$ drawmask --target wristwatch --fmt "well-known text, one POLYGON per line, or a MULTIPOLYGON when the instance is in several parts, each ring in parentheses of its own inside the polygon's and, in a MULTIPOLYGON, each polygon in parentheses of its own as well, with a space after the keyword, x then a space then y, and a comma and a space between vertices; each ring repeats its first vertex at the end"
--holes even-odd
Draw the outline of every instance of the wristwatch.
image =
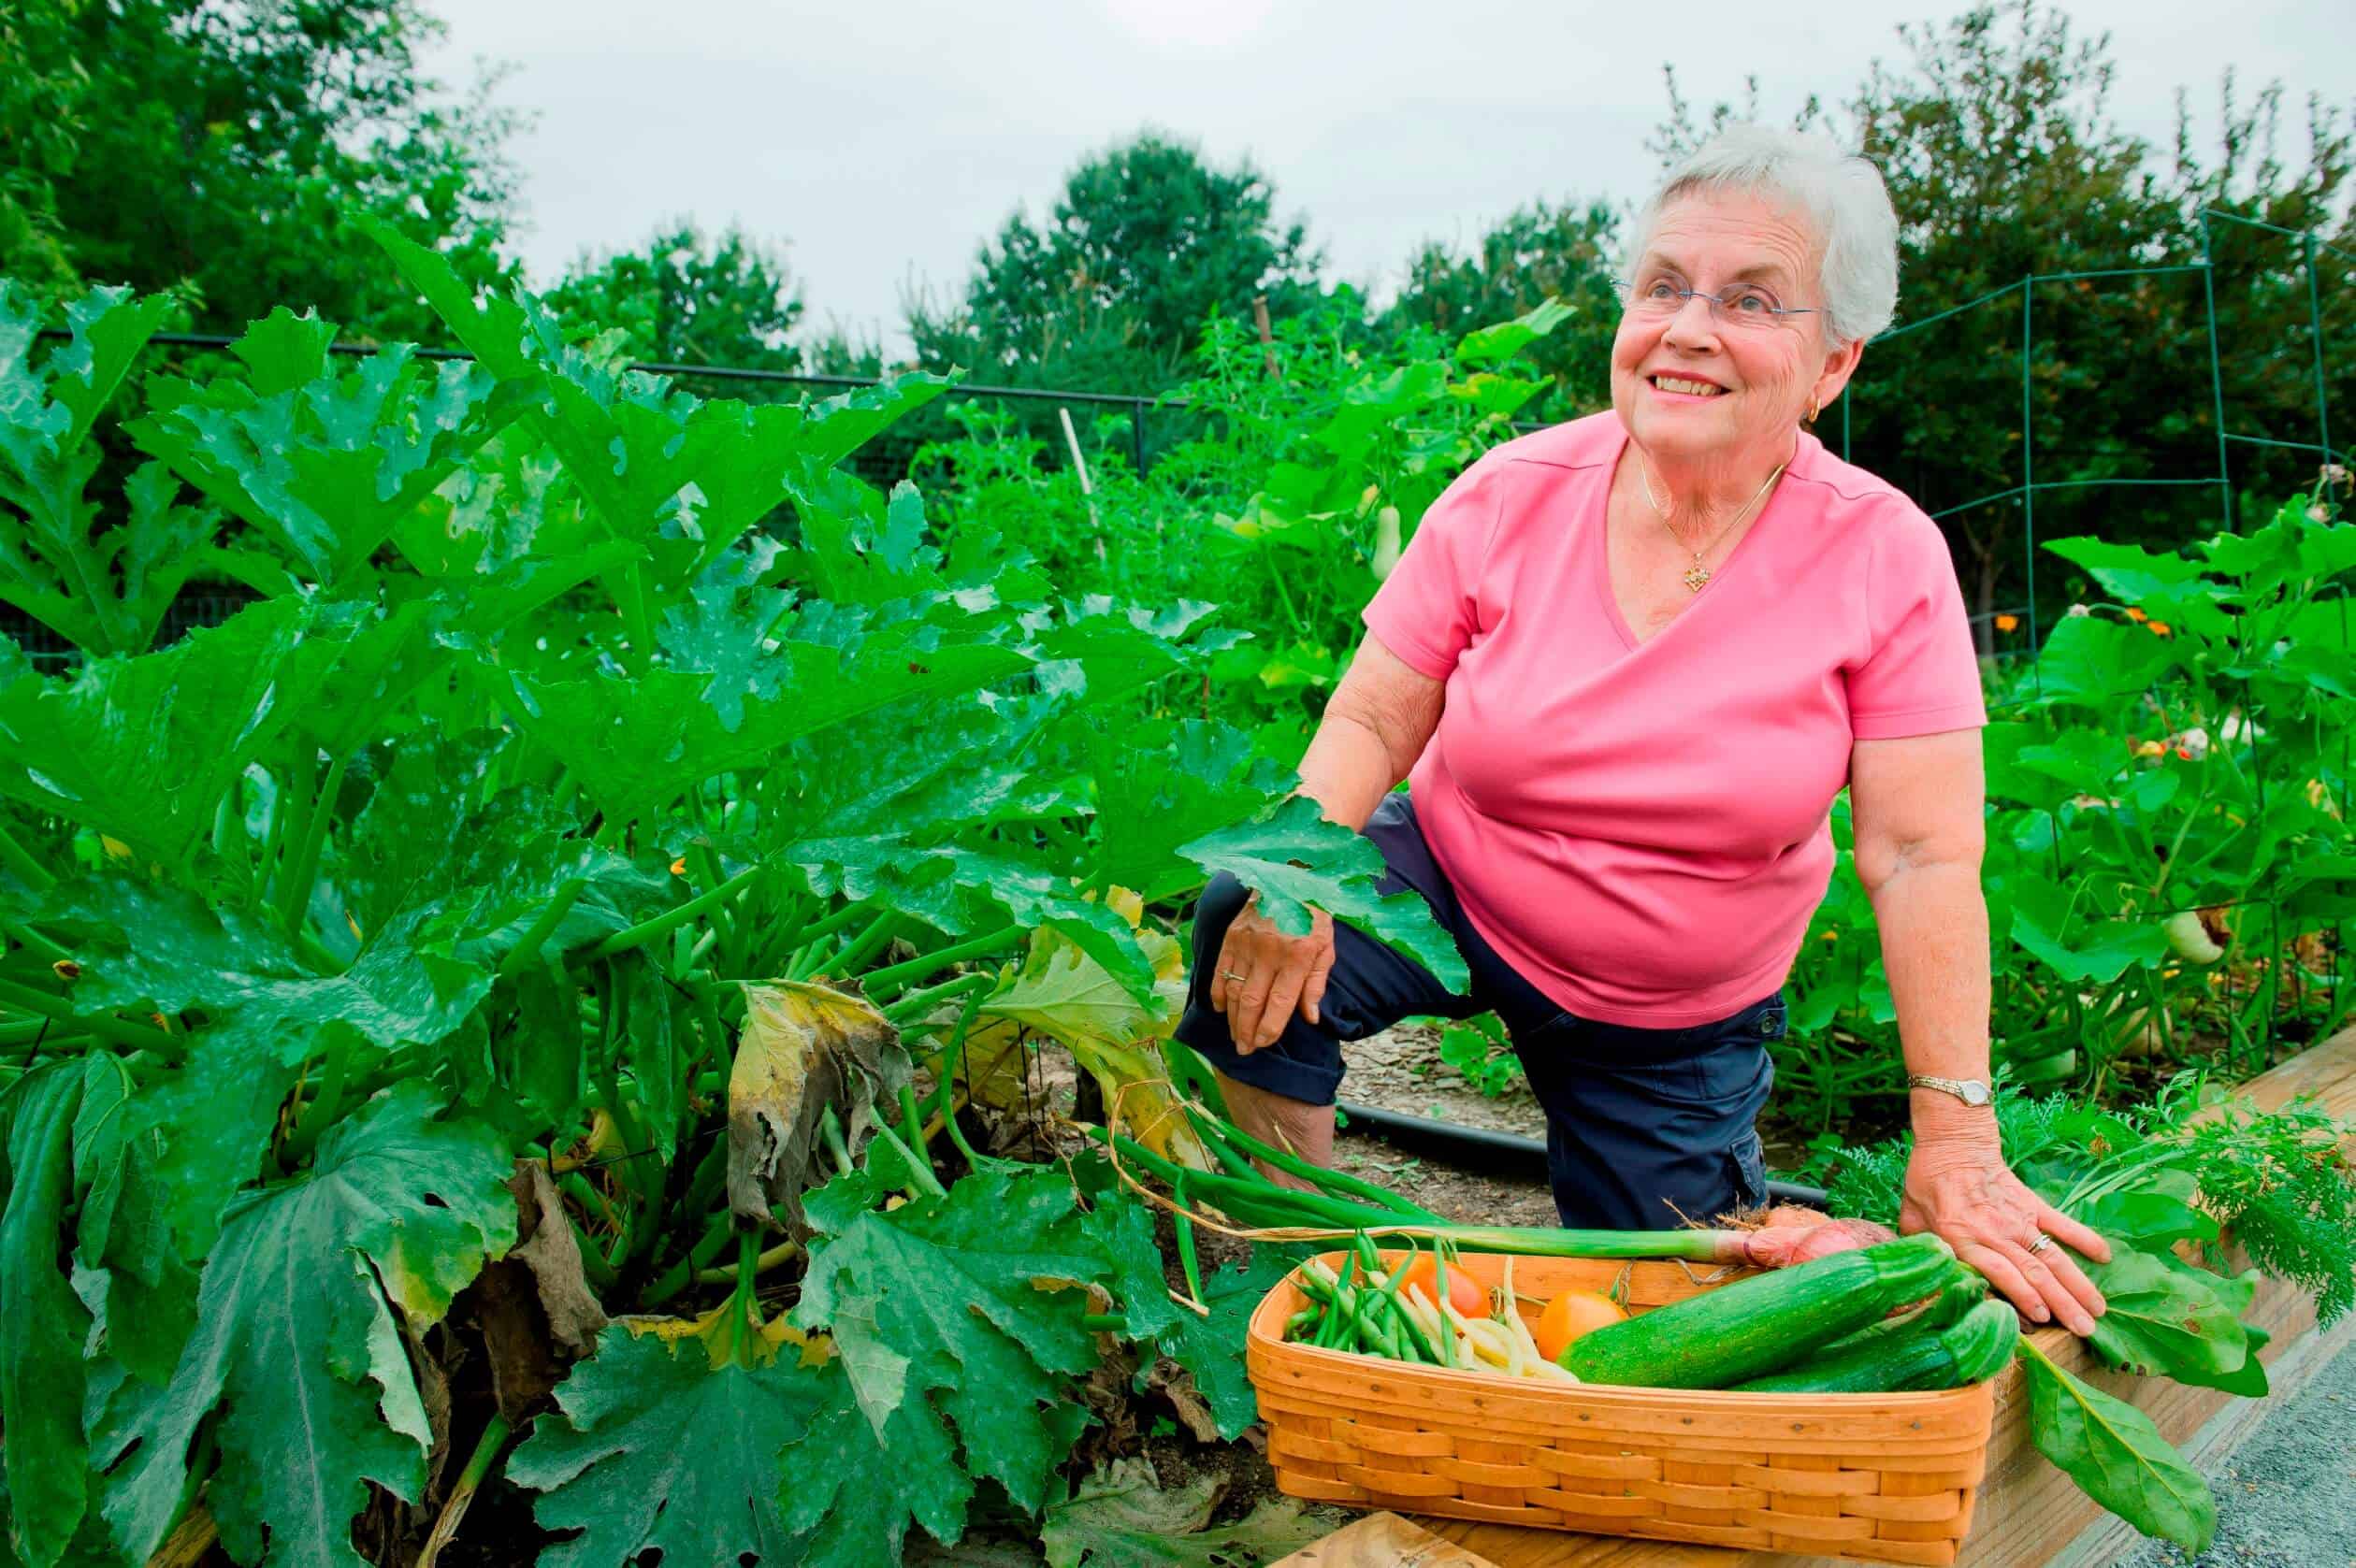
POLYGON ((1934 1089, 1953 1095, 1968 1105, 1976 1107, 1987 1105, 1992 1100, 1992 1092, 1988 1083, 1976 1079, 1957 1079, 1913 1072, 1908 1078, 1908 1086, 1934 1089))

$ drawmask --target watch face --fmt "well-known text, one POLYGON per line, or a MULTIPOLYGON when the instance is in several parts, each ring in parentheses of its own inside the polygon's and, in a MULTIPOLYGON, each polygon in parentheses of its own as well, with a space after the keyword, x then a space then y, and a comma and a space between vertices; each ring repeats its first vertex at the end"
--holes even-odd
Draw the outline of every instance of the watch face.
POLYGON ((1987 1084, 1974 1080, 1961 1082, 1959 1086, 1961 1097, 1968 1105, 1977 1106, 1987 1104, 1992 1097, 1987 1084))

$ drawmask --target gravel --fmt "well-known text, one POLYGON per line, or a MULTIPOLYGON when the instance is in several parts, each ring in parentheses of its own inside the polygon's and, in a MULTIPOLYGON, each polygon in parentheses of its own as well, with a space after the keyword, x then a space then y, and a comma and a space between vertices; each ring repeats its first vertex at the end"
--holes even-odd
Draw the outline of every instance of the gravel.
POLYGON ((2293 1398, 2269 1415, 2219 1468, 2204 1471, 2219 1503, 2219 1530, 2211 1548, 2194 1561, 2167 1543, 2146 1542, 2121 1561, 2122 1568, 2182 1568, 2190 1560, 2208 1568, 2262 1565, 2266 1568, 2356 1568, 2356 1344, 2350 1344, 2293 1398))

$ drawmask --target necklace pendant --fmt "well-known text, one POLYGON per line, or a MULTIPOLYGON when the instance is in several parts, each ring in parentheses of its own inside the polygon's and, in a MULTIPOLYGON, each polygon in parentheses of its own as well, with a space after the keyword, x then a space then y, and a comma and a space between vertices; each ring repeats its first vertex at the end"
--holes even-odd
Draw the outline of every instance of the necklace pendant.
POLYGON ((1698 562, 1695 566, 1687 570, 1683 576, 1683 580, 1690 591, 1698 594, 1711 579, 1712 574, 1708 568, 1698 562))

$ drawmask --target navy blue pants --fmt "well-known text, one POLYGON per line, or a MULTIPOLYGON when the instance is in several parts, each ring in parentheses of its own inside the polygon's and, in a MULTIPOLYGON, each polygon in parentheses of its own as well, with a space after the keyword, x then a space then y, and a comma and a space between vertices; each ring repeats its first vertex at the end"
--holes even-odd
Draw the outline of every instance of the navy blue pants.
POLYGON ((1409 797, 1394 792, 1380 805, 1364 831, 1387 863, 1380 892, 1416 891, 1454 938, 1470 971, 1467 991, 1452 994, 1424 967, 1337 921, 1335 958, 1315 1027, 1293 1014, 1277 1042, 1248 1055, 1236 1051, 1225 1016, 1209 1006, 1208 985, 1226 928, 1244 906, 1248 891, 1226 872, 1212 879, 1194 913, 1189 999, 1176 1035, 1233 1080, 1308 1103, 1333 1104, 1343 1075, 1340 1042, 1363 1039, 1409 1015, 1465 1017, 1494 1010, 1505 1025, 1547 1120, 1550 1177, 1562 1224, 1583 1228, 1666 1229, 1763 1201, 1763 1153, 1755 1124, 1774 1078, 1767 1044, 1785 1030, 1785 1003, 1781 990, 1717 1022, 1683 1029, 1651 1029, 1583 1019, 1557 1006, 1496 954, 1473 928, 1422 837, 1409 797))

